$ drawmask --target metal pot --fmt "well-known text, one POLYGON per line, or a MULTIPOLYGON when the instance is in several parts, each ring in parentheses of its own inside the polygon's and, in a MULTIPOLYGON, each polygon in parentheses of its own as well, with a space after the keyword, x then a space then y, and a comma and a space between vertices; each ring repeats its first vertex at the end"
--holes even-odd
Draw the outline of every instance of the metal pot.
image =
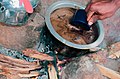
MULTIPOLYGON (((28 19, 28 14, 25 9, 24 6, 25 5, 20 5, 20 0, 0 0, 0 22, 2 22, 8 25, 23 25, 25 22, 26 24, 26 22, 28 19)), ((33 8, 35 8, 37 5, 39 1, 40 0, 30 0, 30 2, 33 8)))
POLYGON ((96 41, 92 42, 94 43, 84 45, 76 44, 69 41, 60 36, 54 29, 51 23, 50 17, 52 12, 56 10, 57 9, 67 7, 73 8, 77 9, 75 8, 79 9, 77 8, 81 9, 85 9, 85 7, 80 5, 81 4, 79 4, 75 2, 67 1, 59 1, 51 5, 48 9, 46 13, 45 20, 48 28, 52 35, 57 39, 66 45, 77 49, 89 49, 93 48, 97 46, 103 41, 104 35, 104 30, 103 25, 101 21, 97 21, 96 24, 96 30, 98 33, 98 35, 96 41))

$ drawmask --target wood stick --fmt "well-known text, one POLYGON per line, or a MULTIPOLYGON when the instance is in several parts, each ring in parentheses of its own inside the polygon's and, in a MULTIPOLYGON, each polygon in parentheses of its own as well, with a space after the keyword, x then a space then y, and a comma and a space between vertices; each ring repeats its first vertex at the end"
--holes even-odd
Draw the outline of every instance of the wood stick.
POLYGON ((38 54, 40 55, 36 54, 34 54, 29 57, 35 58, 41 60, 53 61, 53 57, 49 57, 48 55, 44 55, 38 54))
POLYGON ((120 79, 120 74, 119 73, 115 71, 110 69, 98 64, 95 65, 99 68, 99 69, 102 74, 103 75, 111 79, 120 79))
POLYGON ((17 75, 16 74, 14 75, 9 73, 3 72, 0 73, 0 74, 6 76, 7 78, 8 79, 22 79, 17 75))
POLYGON ((16 74, 14 75, 8 74, 6 75, 7 79, 22 79, 16 74))
POLYGON ((38 72, 32 72, 34 71, 30 72, 29 74, 18 74, 21 78, 25 78, 36 77, 40 75, 40 73, 38 72))
POLYGON ((120 50, 114 53, 107 57, 113 59, 120 58, 120 50))
POLYGON ((50 64, 49 66, 48 64, 48 68, 49 78, 52 79, 58 79, 56 70, 55 70, 54 66, 50 64))
POLYGON ((39 66, 36 62, 28 62, 24 60, 18 59, 17 59, 10 57, 0 54, 0 59, 1 57, 0 62, 7 63, 10 65, 19 67, 23 68, 27 67, 25 68, 29 68, 30 66, 30 68, 36 66, 36 67, 39 66))
POLYGON ((23 50, 23 54, 27 56, 41 60, 53 61, 53 57, 52 57, 48 55, 37 51, 32 49, 25 49, 27 50, 23 50))
POLYGON ((39 66, 39 63, 33 62, 28 62, 24 60, 12 58, 12 57, 7 56, 0 54, 0 59, 1 57, 0 62, 0 68, 2 71, 0 74, 4 75, 9 79, 20 79, 20 77, 31 77, 35 76, 35 77, 39 75, 39 73, 37 72, 32 72, 30 71, 35 70, 42 67, 39 66))
POLYGON ((23 71, 29 71, 41 68, 42 67, 38 67, 28 68, 21 68, 15 67, 17 68, 9 68, 10 70, 23 71))
POLYGON ((36 62, 28 62, 24 60, 12 58, 12 57, 7 56, 0 54, 0 58, 4 60, 7 60, 5 61, 12 63, 9 61, 13 61, 15 63, 26 65, 36 65, 36 62))

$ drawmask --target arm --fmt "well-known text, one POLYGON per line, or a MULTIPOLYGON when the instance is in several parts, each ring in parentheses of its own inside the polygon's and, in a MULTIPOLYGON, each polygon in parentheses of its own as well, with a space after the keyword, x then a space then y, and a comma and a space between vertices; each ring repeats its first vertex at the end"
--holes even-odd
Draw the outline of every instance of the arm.
POLYGON ((102 20, 107 18, 113 16, 115 13, 120 7, 120 0, 103 0, 101 1, 93 2, 88 5, 86 9, 86 10, 88 14, 87 13, 88 18, 87 18, 89 25, 91 25, 98 20, 102 20))

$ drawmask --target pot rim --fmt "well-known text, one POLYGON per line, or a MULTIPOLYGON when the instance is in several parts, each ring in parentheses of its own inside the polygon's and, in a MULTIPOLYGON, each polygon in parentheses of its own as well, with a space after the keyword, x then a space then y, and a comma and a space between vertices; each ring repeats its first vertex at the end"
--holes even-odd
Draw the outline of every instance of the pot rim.
POLYGON ((57 9, 67 7, 78 9, 79 8, 81 9, 85 9, 85 6, 83 6, 75 2, 69 1, 58 1, 54 3, 47 9, 47 11, 45 17, 45 21, 48 28, 51 34, 57 39, 61 42, 70 47, 72 47, 78 49, 89 49, 93 48, 97 46, 103 41, 104 37, 104 30, 103 25, 101 21, 97 21, 97 26, 99 34, 99 35, 96 41, 92 43, 84 45, 77 44, 70 42, 59 35, 54 29, 51 23, 50 17, 52 12, 56 10, 57 9))

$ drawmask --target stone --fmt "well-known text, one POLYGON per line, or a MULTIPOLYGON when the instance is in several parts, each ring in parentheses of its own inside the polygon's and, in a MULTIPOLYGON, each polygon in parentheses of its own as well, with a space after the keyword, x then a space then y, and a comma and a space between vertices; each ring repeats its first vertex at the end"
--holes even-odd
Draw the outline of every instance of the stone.
POLYGON ((102 76, 100 72, 97 68, 95 64, 88 58, 90 57, 83 56, 83 57, 76 59, 68 64, 62 71, 62 78, 60 79, 106 79, 106 78, 102 76))

